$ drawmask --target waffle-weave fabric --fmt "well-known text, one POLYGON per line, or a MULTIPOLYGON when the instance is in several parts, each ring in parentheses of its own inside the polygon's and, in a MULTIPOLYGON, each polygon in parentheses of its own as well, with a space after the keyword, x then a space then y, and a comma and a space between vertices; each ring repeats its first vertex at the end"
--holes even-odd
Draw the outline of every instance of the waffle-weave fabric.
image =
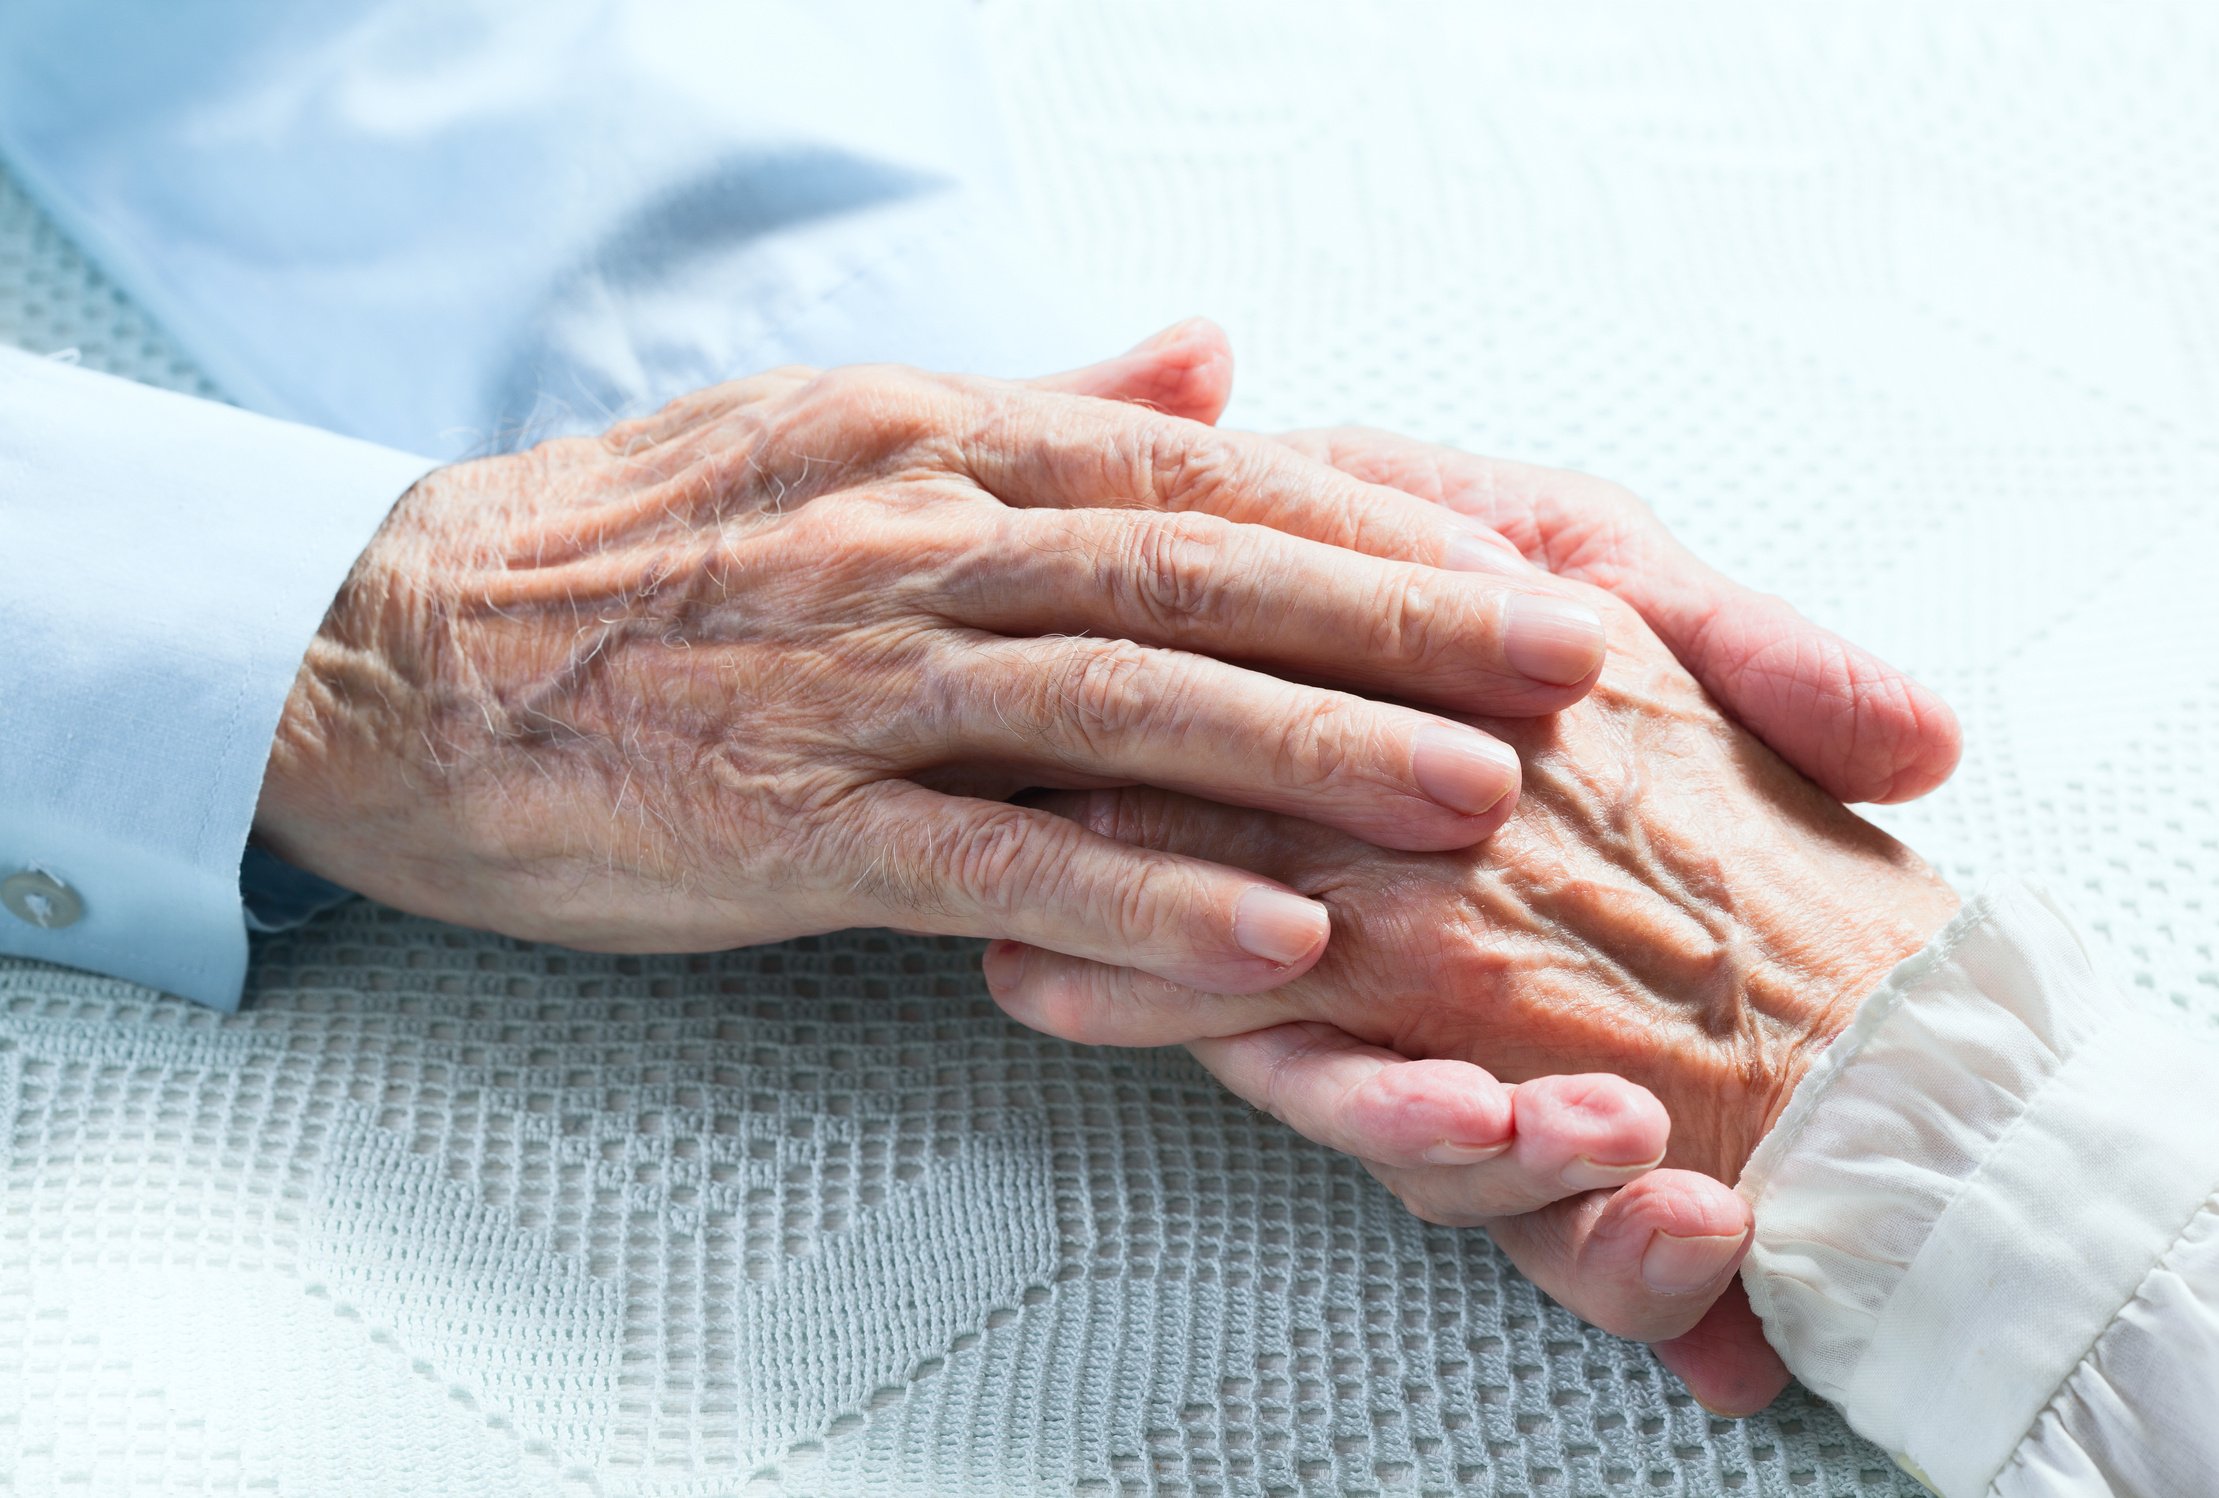
MULTIPOLYGON (((983 996, 974 944, 864 933, 707 957, 626 959, 530 947, 357 904, 259 947, 245 1013, 226 1017, 103 978, 0 961, 0 1485, 15 1493, 612 1494, 1059 1492, 1916 1493, 1916 1485, 1800 1389, 1749 1421, 1711 1418, 1643 1350, 1584 1328, 1509 1270, 1482 1238, 1418 1225, 1363 1173, 1229 1100, 1181 1055, 1073 1048, 1011 1026, 983 996)), ((2219 1022, 2219 587, 2219 14, 2191 6, 1079 7, 986 8, 1031 211, 1142 326, 1201 309, 1227 322, 1244 362, 1234 421, 1265 427, 1355 420, 1627 480, 1708 556, 1922 673, 1959 706, 1971 747, 1949 789, 1880 817, 1966 886, 2011 867, 2058 890, 2135 999, 2219 1022)), ((0 338, 161 384, 215 394, 191 363, 0 178, 0 338)))

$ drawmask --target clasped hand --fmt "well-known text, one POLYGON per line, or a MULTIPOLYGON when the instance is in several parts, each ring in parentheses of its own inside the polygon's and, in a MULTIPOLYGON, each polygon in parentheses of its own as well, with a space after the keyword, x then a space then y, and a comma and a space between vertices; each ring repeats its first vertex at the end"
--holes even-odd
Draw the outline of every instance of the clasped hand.
POLYGON ((1310 819, 1389 848, 1441 849, 1475 844, 1501 824, 1516 799, 1517 757, 1491 734, 1401 701, 1515 718, 1577 701, 1601 664, 1601 621, 1485 527, 1399 491, 1359 481, 1276 442, 1066 390, 863 368, 780 371, 701 392, 606 433, 438 471, 403 499, 352 574, 310 652, 282 724, 256 829, 278 854, 395 906, 518 936, 604 950, 710 950, 862 925, 1009 938, 1227 993, 1273 987, 1315 961, 1329 933, 1324 907, 1237 867, 1126 846, 1007 797, 1024 788, 1144 784, 1310 819))
MULTIPOLYGON (((300 669, 270 761, 255 831, 280 856, 395 906, 520 937, 607 950, 705 950, 868 924, 990 938, 988 979, 1012 1013, 1070 1039, 1189 1044, 1235 1091, 1366 1162, 1424 1216, 1489 1226, 1546 1289, 1614 1331, 1663 1338, 1697 1325, 1747 1234, 1728 1179, 1841 1002, 1947 910, 1947 890, 1832 799, 1902 799, 1938 784, 1957 754, 1948 710, 1876 660, 1702 566, 1610 485, 1360 431, 1264 438, 1215 430, 1231 371, 1221 334, 1195 322, 1105 364, 1026 386, 889 369, 783 370, 703 391, 603 434, 439 470, 404 497, 351 574, 300 669), (1836 922, 1795 933, 1793 900, 1849 887, 1880 900, 1816 905, 1836 922)), ((1717 1402, 1777 1386, 1745 1324, 1723 1335, 1724 1359, 1674 1362, 1717 1402)))

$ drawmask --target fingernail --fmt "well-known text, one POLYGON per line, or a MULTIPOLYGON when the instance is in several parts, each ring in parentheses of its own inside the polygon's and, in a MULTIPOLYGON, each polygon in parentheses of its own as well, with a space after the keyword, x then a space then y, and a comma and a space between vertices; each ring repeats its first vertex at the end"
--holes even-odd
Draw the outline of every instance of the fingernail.
POLYGON ((1440 565, 1447 570, 1484 573, 1500 576, 1518 576, 1530 571, 1529 565, 1515 555, 1476 537, 1458 534, 1450 536, 1443 544, 1440 565))
POLYGON ((1503 650, 1510 667, 1535 680, 1556 685, 1573 685, 1586 679, 1601 663, 1606 643, 1602 619, 1593 609, 1566 599, 1533 595, 1513 597, 1508 603, 1503 650))
POLYGON ((1441 566, 1445 569, 1511 575, 1527 575, 1535 570, 1514 545, 1486 525, 1452 511, 1445 511, 1456 528, 1443 543, 1441 566))
POLYGON ((1477 816, 1491 809, 1518 785, 1520 767, 1515 753, 1506 745, 1479 732, 1438 725, 1420 728, 1412 740, 1412 775, 1425 796, 1460 814, 1477 816))
POLYGON ((1186 331, 1202 320, 1199 315, 1193 315, 1174 323, 1135 346, 1130 352, 1138 353, 1164 347, 1174 342, 1184 335, 1186 331))
POLYGON ((1473 1144, 1445 1141, 1426 1149, 1421 1158, 1428 1163, 1442 1165, 1466 1165, 1478 1163, 1498 1157, 1510 1149, 1510 1141, 1504 1141, 1491 1144, 1473 1144))
POLYGON ((1643 1281, 1651 1290, 1665 1294, 1685 1294, 1706 1288, 1722 1276, 1741 1250, 1746 1234, 1679 1236, 1659 1231, 1653 1234, 1640 1262, 1643 1281))
POLYGON ((1285 890, 1257 885, 1242 896, 1237 907, 1232 931, 1239 946, 1251 955, 1281 965, 1289 965, 1308 955, 1328 934, 1330 922, 1324 906, 1285 890))
POLYGON ((1593 1190, 1622 1185, 1656 1168, 1662 1161, 1662 1154, 1654 1159, 1636 1164, 1606 1164, 1581 1155, 1561 1170, 1560 1179, 1565 1186, 1575 1190, 1593 1190))
POLYGON ((991 987, 1004 988, 1014 986, 1021 978, 1028 952, 1024 944, 1004 939, 998 939, 989 943, 982 957, 982 971, 991 987))

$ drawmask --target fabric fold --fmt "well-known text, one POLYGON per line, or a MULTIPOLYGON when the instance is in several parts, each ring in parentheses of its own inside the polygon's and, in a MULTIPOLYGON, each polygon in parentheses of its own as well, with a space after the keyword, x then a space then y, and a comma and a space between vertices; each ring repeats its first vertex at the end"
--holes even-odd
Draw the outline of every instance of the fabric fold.
POLYGON ((2219 1112, 2208 1105, 2219 1052, 2129 1002, 2104 980, 2061 910, 2027 885, 2000 881, 1969 903, 1932 942, 1888 977, 1801 1086, 1742 1176, 1759 1227, 1743 1277, 1769 1336, 1798 1376, 1943 1495, 1984 1493, 2219 1185, 2219 1112))

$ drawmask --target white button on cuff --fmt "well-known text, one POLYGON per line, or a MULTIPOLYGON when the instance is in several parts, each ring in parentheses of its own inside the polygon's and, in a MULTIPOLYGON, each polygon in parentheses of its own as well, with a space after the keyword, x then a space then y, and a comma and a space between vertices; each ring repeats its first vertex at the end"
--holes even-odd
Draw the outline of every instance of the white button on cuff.
POLYGON ((18 872, 0 881, 0 906, 26 923, 48 930, 65 928, 74 924, 83 916, 83 901, 70 886, 42 869, 33 868, 18 872))

